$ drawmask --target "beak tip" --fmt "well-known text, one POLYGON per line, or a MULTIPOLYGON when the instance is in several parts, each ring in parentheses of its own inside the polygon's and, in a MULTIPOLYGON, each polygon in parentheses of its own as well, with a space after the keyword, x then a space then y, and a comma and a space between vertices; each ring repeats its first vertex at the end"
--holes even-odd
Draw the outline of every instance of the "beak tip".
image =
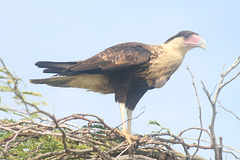
POLYGON ((205 40, 201 38, 198 43, 200 48, 204 49, 205 51, 206 49, 206 41, 205 40))

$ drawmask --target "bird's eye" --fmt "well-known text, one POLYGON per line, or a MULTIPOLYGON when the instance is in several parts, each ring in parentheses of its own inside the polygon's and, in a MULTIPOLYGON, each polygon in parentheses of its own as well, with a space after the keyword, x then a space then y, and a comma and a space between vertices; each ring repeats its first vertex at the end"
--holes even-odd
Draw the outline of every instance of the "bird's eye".
POLYGON ((185 37, 183 38, 188 39, 190 36, 190 34, 187 34, 183 36, 185 37))

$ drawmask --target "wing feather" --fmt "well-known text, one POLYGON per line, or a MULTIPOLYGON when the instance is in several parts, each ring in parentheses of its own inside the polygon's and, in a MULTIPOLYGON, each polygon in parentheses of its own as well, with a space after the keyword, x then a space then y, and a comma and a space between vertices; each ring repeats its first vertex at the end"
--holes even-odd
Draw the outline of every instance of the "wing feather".
POLYGON ((46 73, 56 73, 59 75, 76 75, 86 73, 92 74, 90 73, 98 74, 103 72, 119 70, 138 65, 143 64, 149 61, 152 53, 151 54, 151 49, 150 45, 134 42, 130 42, 128 43, 124 43, 113 46, 109 48, 90 58, 83 61, 65 62, 60 62, 40 61, 34 64, 40 68, 45 68, 43 72, 46 73))
POLYGON ((119 44, 109 48, 90 58, 84 61, 79 61, 78 63, 71 66, 67 68, 64 72, 64 73, 71 72, 80 72, 90 70, 112 71, 117 70, 124 69, 133 66, 139 65, 148 62, 150 59, 151 53, 149 45, 141 43, 131 42, 132 43, 127 43, 119 44))

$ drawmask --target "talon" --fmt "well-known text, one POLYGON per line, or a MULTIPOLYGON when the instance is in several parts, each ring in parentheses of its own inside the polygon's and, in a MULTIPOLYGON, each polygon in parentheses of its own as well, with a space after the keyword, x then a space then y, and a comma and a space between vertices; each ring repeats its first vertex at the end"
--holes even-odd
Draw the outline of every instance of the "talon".
POLYGON ((128 144, 132 144, 134 142, 132 141, 137 141, 138 139, 138 137, 134 135, 129 134, 127 131, 124 131, 116 130, 117 133, 126 138, 126 142, 127 140, 128 144))

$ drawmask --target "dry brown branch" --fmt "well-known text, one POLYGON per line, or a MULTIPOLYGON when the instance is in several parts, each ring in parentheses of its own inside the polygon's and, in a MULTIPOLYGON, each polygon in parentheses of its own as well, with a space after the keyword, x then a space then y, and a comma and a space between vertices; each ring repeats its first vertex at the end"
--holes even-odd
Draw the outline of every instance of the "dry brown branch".
MULTIPOLYGON (((69 149, 69 152, 63 151, 50 152, 45 154, 40 153, 36 155, 32 155, 32 159, 42 158, 47 157, 53 157, 63 155, 77 155, 81 152, 85 152, 87 157, 88 156, 95 152, 103 159, 107 157, 114 157, 118 155, 123 156, 120 154, 121 152, 125 155, 129 154, 128 148, 129 146, 125 143, 115 143, 114 141, 119 139, 121 136, 114 132, 112 135, 107 134, 112 131, 107 129, 103 132, 96 134, 96 130, 91 128, 87 128, 89 132, 84 132, 85 128, 82 129, 83 132, 74 132, 74 128, 68 131, 65 131, 67 141, 71 140, 71 143, 77 143, 86 144, 90 148, 87 150, 75 150, 69 149), (106 152, 101 150, 101 146, 107 148, 106 152), (102 136, 94 137, 97 135, 101 135, 102 136)), ((27 141, 24 137, 36 138, 42 136, 48 135, 55 136, 61 138, 63 134, 54 132, 54 129, 57 129, 56 125, 49 124, 43 124, 32 121, 23 120, 16 123, 2 124, 0 125, 2 130, 12 131, 14 135, 10 140, 9 137, 3 141, 2 141, 1 145, 5 145, 6 149, 1 153, 7 153, 10 148, 14 145, 19 144, 21 140, 27 141), (27 125, 27 127, 22 127, 22 125, 27 125)), ((160 134, 153 134, 149 136, 149 138, 144 137, 140 138, 138 144, 134 143, 139 147, 134 148, 135 152, 147 154, 147 151, 151 153, 151 146, 157 148, 158 148, 159 155, 167 154, 172 155, 176 154, 173 150, 170 145, 173 144, 179 144, 183 145, 187 147, 197 147, 197 144, 189 144, 185 143, 178 138, 174 135, 172 135, 174 139, 164 138, 166 135, 170 136, 169 133, 162 133, 160 134), (143 147, 145 151, 141 151, 143 147)), ((69 119, 58 126, 62 128, 65 124, 71 121, 68 117, 62 119, 69 119)), ((202 148, 208 148, 210 147, 199 146, 202 148)), ((79 119, 74 120, 83 120, 80 116, 79 119)), ((89 122, 89 119, 85 121, 89 122)), ((102 129, 97 131, 103 131, 102 129)), ((155 156, 151 158, 156 158, 155 156)), ((71 117, 75 115, 69 116, 71 117)))
POLYGON ((217 113, 216 104, 217 100, 218 102, 218 97, 220 93, 220 92, 223 88, 224 87, 235 79, 240 75, 240 71, 227 81, 225 83, 224 80, 229 73, 239 65, 240 61, 240 57, 238 57, 229 69, 225 72, 221 73, 221 77, 214 95, 213 98, 211 96, 204 83, 201 81, 203 89, 203 90, 207 96, 208 99, 211 105, 212 109, 212 117, 211 122, 209 127, 212 139, 212 144, 214 151, 215 155, 215 159, 218 160, 220 159, 219 147, 221 147, 217 142, 216 138, 215 133, 214 127, 217 113))
POLYGON ((232 113, 232 111, 227 109, 218 101, 219 107, 220 107, 231 114, 238 120, 240 121, 239 115, 238 117, 233 111, 232 113))
POLYGON ((60 124, 65 123, 67 121, 76 119, 80 119, 84 120, 88 122, 88 125, 89 127, 93 125, 91 124, 101 124, 105 127, 104 128, 110 129, 109 130, 113 129, 105 123, 101 118, 95 115, 89 114, 72 114, 74 115, 70 115, 70 116, 59 119, 56 121, 60 124), (95 118, 99 121, 89 119, 85 117, 88 117, 95 118))
MULTIPOLYGON (((240 57, 238 57, 229 69, 224 73, 224 70, 223 73, 220 75, 223 77, 223 81, 225 77, 234 69, 239 65, 240 61, 240 57)), ((228 84, 240 75, 240 71, 236 74, 230 79, 226 82, 221 85, 221 89, 222 88, 226 85, 228 84)))
POLYGON ((240 159, 240 157, 239 157, 231 151, 223 150, 222 149, 223 152, 231 154, 233 156, 234 156, 235 159, 240 159))
MULTIPOLYGON (((77 130, 72 129, 65 132, 67 141, 71 140, 71 143, 77 143, 86 144, 90 147, 85 150, 75 150, 69 149, 68 155, 65 150, 61 151, 51 152, 43 154, 32 155, 32 159, 37 159, 36 157, 49 157, 70 156, 75 156, 79 157, 79 152, 84 152, 86 157, 85 158, 89 157, 90 158, 93 153, 97 153, 97 155, 103 159, 107 157, 114 158, 122 152, 124 153, 118 157, 127 156, 129 152, 127 148, 129 147, 124 141, 120 144, 115 142, 114 141, 121 139, 119 134, 114 132, 110 135, 111 130, 104 129, 82 128, 82 130, 76 129, 77 130), (100 150, 101 146, 106 148, 106 151, 100 150), (96 133, 96 131, 101 131, 101 133, 96 133), (112 141, 114 142, 110 143, 112 141)), ((46 124, 23 120, 16 123, 1 124, 1 130, 13 131, 14 135, 10 140, 9 137, 3 141, 2 141, 1 145, 5 145, 8 149, 5 149, 4 152, 7 153, 10 148, 20 143, 20 141, 26 141, 27 139, 23 137, 32 138, 36 138, 40 136, 48 135, 55 136, 61 138, 63 134, 54 132, 54 129, 56 129, 56 125, 53 125, 54 122, 46 124), (30 127, 22 127, 22 125, 27 125, 30 127)), ((185 143, 182 139, 177 136, 166 133, 160 133, 156 134, 152 134, 147 137, 142 137, 138 139, 138 144, 134 143, 139 147, 134 148, 135 153, 143 154, 145 156, 150 153, 154 150, 158 150, 158 154, 153 154, 159 156, 165 154, 171 155, 178 154, 172 149, 171 145, 175 144, 176 145, 180 144, 188 148, 196 148, 198 147, 202 149, 212 149, 212 146, 203 146, 195 144, 196 143, 191 144, 185 143)), ((58 127, 64 128, 65 123, 69 123, 72 121, 66 117, 64 119, 68 119, 58 127)), ((73 120, 78 120, 82 121, 83 120, 80 116, 79 118, 73 120)), ((88 122, 91 118, 91 116, 85 121, 88 122)), ((181 135, 188 130, 184 130, 180 135, 181 135)), ((73 117, 73 115, 67 117, 73 117)), ((187 157, 181 154, 185 158, 187 157)), ((158 158, 153 156, 152 158, 158 158)), ((99 123, 96 121, 98 125, 99 123)), ((190 129, 196 129, 192 128, 190 129)), ((196 128, 197 129, 201 128, 196 128)))
MULTIPOLYGON (((208 135, 212 143, 212 138, 208 130, 207 130, 203 128, 191 127, 189 128, 188 128, 180 132, 177 136, 178 137, 182 136, 183 133, 190 130, 200 130, 205 131, 208 135)), ((198 139, 199 139, 199 138, 198 137, 198 139)))
POLYGON ((60 125, 58 124, 56 119, 54 115, 52 115, 49 113, 44 111, 39 108, 34 104, 26 101, 24 97, 22 95, 18 88, 18 83, 19 79, 17 79, 10 73, 6 67, 6 66, 2 60, 0 59, 3 66, 6 71, 10 77, 13 82, 14 86, 12 87, 9 83, 8 85, 9 89, 10 87, 17 98, 18 97, 21 101, 21 103, 25 105, 27 113, 33 114, 33 113, 35 114, 37 112, 37 113, 41 113, 52 119, 57 128, 59 129, 63 136, 62 137, 63 142, 65 151, 68 153, 68 150, 66 142, 66 135, 62 128, 58 126, 60 125), (35 108, 36 110, 37 111, 32 113, 30 113, 28 108, 29 106, 35 108))
MULTIPOLYGON (((194 78, 189 68, 187 68, 191 74, 192 80, 198 103, 200 127, 190 127, 180 132, 177 136, 169 132, 167 133, 159 133, 148 135, 141 137, 131 145, 129 145, 124 141, 124 137, 117 132, 113 132, 117 127, 113 128, 108 125, 98 116, 90 114, 75 114, 58 119, 53 115, 41 109, 36 105, 26 100, 18 89, 19 79, 15 78, 7 69, 4 63, 2 62, 7 74, 8 74, 13 82, 12 84, 7 85, 26 108, 26 112, 15 110, 11 110, 14 112, 20 113, 24 115, 32 115, 40 112, 41 116, 37 119, 33 119, 21 120, 17 122, 11 122, 0 119, 0 131, 10 132, 9 136, 0 141, 0 158, 10 157, 10 150, 24 142, 34 139, 38 139, 45 136, 50 136, 62 141, 63 147, 59 150, 50 151, 46 153, 41 153, 40 150, 44 143, 42 142, 35 146, 29 158, 32 159, 42 159, 46 158, 51 159, 114 159, 134 159, 138 158, 143 159, 203 159, 196 156, 199 149, 212 149, 216 150, 215 155, 216 160, 219 156, 219 150, 231 154, 236 157, 238 156, 235 153, 240 153, 238 150, 232 148, 222 144, 219 145, 215 137, 214 126, 216 115, 216 104, 218 95, 221 89, 239 76, 240 72, 224 83, 223 80, 240 62, 240 56, 230 68, 227 72, 221 74, 221 80, 215 92, 210 95, 203 82, 202 83, 204 92, 205 92, 212 107, 213 114, 210 128, 210 132, 203 128, 201 106, 200 101, 195 83, 194 78), (181 135, 190 130, 200 130, 199 138, 193 139, 198 143, 186 143, 181 135), (209 145, 202 145, 199 143, 205 140, 201 139, 202 132, 206 132, 210 138, 209 145), (172 145, 181 145, 185 152, 185 154, 179 153, 173 149, 172 145), (87 124, 87 128, 80 127, 72 123, 73 120, 83 122, 87 124), (196 148, 195 152, 191 155, 188 150, 191 148, 196 148), (85 146, 82 148, 74 148, 73 145, 79 146, 85 146), (94 128, 96 124, 102 126, 101 128, 94 128), (214 97, 212 100, 212 94, 214 97)), ((143 112, 136 117, 134 119, 141 115, 143 112)), ((8 108, 0 108, 4 110, 8 108)))
MULTIPOLYGON (((187 69, 189 72, 192 78, 192 82, 195 92, 195 93, 197 100, 198 104, 199 114, 200 127, 203 128, 202 120, 202 116, 201 105, 200 100, 199 98, 197 89, 195 84, 194 77, 189 68, 188 66, 187 69)), ((198 141, 198 146, 200 145, 200 141, 202 133, 203 130, 200 130, 198 141)), ((194 153, 191 158, 192 159, 197 153, 199 149, 199 147, 197 147, 196 151, 194 153)))

